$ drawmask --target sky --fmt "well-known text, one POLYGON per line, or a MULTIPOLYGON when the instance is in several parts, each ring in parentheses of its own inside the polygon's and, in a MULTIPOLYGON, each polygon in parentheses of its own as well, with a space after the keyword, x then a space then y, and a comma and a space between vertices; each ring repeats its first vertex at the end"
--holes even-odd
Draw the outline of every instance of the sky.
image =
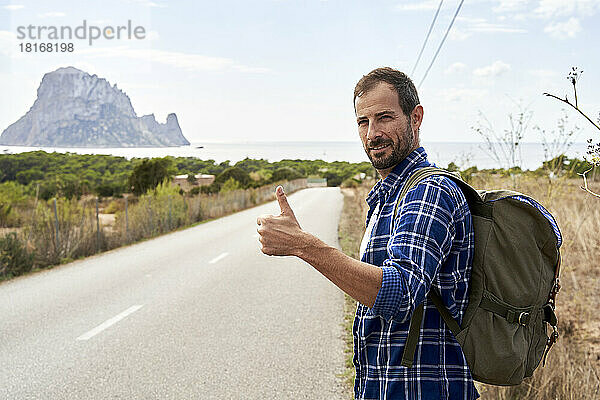
MULTIPOLYGON (((389 66, 407 72, 418 85, 423 78, 461 0, 445 0, 421 58, 413 74, 416 60, 440 1, 387 0, 357 1, 310 0, 204 1, 127 0, 81 1, 56 0, 50 1, 0 0, 0 132, 17 120, 31 108, 43 74, 68 65, 109 80, 128 95, 138 116, 152 113, 163 123, 168 113, 176 113, 185 136, 192 142, 299 141, 359 141, 352 102, 353 88, 360 77, 376 67, 389 66), (128 24, 144 27, 144 39, 98 39, 90 45, 88 40, 35 40, 18 38, 18 26, 81 26, 85 19, 88 26, 113 27, 128 24), (20 43, 74 43, 73 53, 21 53, 20 43)), ((446 40, 423 83, 417 87, 425 114, 420 136, 424 142, 474 142, 482 139, 471 129, 486 118, 499 135, 509 126, 509 116, 525 109, 533 113, 530 128, 537 124, 550 138, 565 105, 541 94, 545 92, 572 97, 572 88, 566 77, 573 65, 583 70, 578 86, 579 106, 595 119, 600 111, 600 60, 597 44, 600 34, 600 0, 465 0, 446 40)), ((568 109, 570 123, 580 127, 576 142, 596 135, 590 124, 568 109)), ((539 132, 529 128, 523 141, 540 142, 539 132)))

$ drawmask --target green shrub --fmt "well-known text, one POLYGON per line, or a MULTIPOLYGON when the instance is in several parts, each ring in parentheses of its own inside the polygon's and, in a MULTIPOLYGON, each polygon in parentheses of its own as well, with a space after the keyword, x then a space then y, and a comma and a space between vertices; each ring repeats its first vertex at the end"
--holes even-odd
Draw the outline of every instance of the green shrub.
POLYGON ((27 250, 15 232, 12 232, 0 238, 0 276, 4 277, 9 276, 15 276, 23 274, 31 270, 33 263, 34 255, 27 250))
POLYGON ((208 185, 204 185, 200 187, 200 192, 204 194, 210 194, 217 193, 219 192, 221 188, 221 184, 217 182, 213 182, 212 184, 208 185))
POLYGON ((360 181, 357 180, 353 178, 347 178, 349 179, 345 179, 341 184, 341 187, 346 188, 356 188, 360 186, 360 181))
POLYGON ((162 182, 170 177, 172 170, 172 160, 167 157, 163 158, 144 159, 134 167, 133 171, 129 177, 129 186, 133 188, 133 193, 138 196, 150 190, 154 189, 162 182))
POLYGON ((237 190, 241 188, 241 186, 239 182, 232 177, 231 177, 226 181, 224 182, 222 187, 221 190, 223 192, 227 192, 237 190))
POLYGON ((272 172, 271 181, 274 182, 285 180, 289 181, 303 177, 301 173, 297 170, 293 168, 289 167, 281 167, 272 172))
POLYGON ((232 167, 228 168, 220 174, 216 176, 214 183, 217 183, 222 185, 229 180, 233 178, 235 181, 239 182, 241 186, 245 188, 251 180, 250 176, 248 172, 238 167, 232 167))
POLYGON ((329 171, 324 174, 324 178, 328 179, 327 180, 327 186, 331 187, 336 186, 340 186, 343 180, 343 177, 338 174, 334 172, 329 171))
POLYGON ((100 251, 105 248, 103 233, 100 236, 101 242, 96 243, 96 237, 95 200, 86 203, 73 199, 58 198, 57 203, 57 211, 55 215, 52 201, 38 203, 35 215, 30 224, 25 226, 25 234, 35 250, 35 264, 41 267, 59 264, 62 258, 76 258, 90 255, 95 253, 97 247, 100 251), (56 222, 58 218, 58 236, 56 232, 56 222))
POLYGON ((113 214, 117 212, 118 211, 124 210, 124 203, 120 202, 116 200, 112 200, 109 204, 103 211, 103 213, 108 214, 113 214))
POLYGON ((104 183, 99 185, 96 188, 96 193, 101 197, 108 197, 113 196, 114 192, 114 186, 108 183, 104 183))
POLYGON ((192 172, 188 172, 187 177, 186 179, 189 184, 193 185, 197 185, 197 181, 194 173, 192 172))

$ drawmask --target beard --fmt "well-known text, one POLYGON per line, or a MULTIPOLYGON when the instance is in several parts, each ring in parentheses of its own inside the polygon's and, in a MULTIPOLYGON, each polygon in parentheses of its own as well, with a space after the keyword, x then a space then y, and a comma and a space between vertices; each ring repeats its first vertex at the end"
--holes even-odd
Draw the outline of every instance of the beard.
POLYGON ((397 135, 399 139, 398 143, 394 143, 392 140, 384 139, 371 142, 367 145, 366 152, 374 168, 378 170, 382 170, 389 169, 400 163, 403 160, 413 151, 415 139, 414 138, 414 133, 410 124, 408 121, 404 134, 405 135, 397 135), (391 145, 391 154, 384 156, 373 156, 369 147, 377 147, 389 144, 391 145))

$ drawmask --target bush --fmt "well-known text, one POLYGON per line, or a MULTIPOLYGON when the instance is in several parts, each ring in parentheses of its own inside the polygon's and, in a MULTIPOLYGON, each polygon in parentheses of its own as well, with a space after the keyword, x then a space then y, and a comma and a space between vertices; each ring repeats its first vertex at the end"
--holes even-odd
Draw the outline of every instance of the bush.
POLYGON ((212 184, 208 185, 204 185, 200 187, 200 192, 204 194, 210 194, 217 193, 219 192, 221 188, 221 184, 217 182, 213 182, 212 184))
POLYGON ((33 263, 34 255, 27 250, 21 241, 20 241, 15 232, 11 232, 0 239, 0 276, 15 276, 23 274, 31 270, 33 263))
POLYGON ((276 182, 284 180, 290 181, 295 179, 302 178, 302 174, 295 169, 290 167, 284 167, 276 169, 272 174, 271 179, 272 182, 276 182))
POLYGON ((96 188, 96 193, 101 197, 108 197, 113 196, 114 192, 114 186, 108 183, 104 183, 99 185, 96 188))
POLYGON ((229 167, 215 178, 215 183, 222 185, 229 180, 233 178, 236 181, 240 183, 242 187, 246 188, 251 179, 249 173, 242 169, 238 167, 229 167))
POLYGON ((27 193, 27 187, 17 183, 18 182, 6 182, 0 184, 0 227, 12 227, 21 225, 25 216, 23 211, 30 208, 30 199, 27 193))
POLYGON ((473 177, 478 171, 477 167, 475 166, 471 166, 473 167, 470 167, 461 172, 461 177, 468 183, 472 183, 473 177))
POLYGON ((129 231, 125 233, 125 215, 124 211, 120 211, 115 214, 115 225, 116 229, 121 229, 120 238, 118 238, 119 243, 140 240, 138 239, 152 237, 170 231, 186 223, 186 206, 183 198, 179 193, 180 188, 166 180, 153 189, 149 189, 146 193, 139 197, 137 203, 128 206, 128 225, 129 231))
POLYGON ((328 171, 324 175, 324 176, 327 180, 327 186, 331 187, 336 186, 340 186, 343 180, 343 177, 338 174, 337 173, 328 171))
POLYGON ((133 193, 138 196, 150 190, 154 189, 162 182, 170 177, 171 173, 172 160, 166 157, 164 158, 143 159, 142 162, 135 166, 129 178, 129 186, 133 188, 133 193))
POLYGON ((58 198, 57 203, 57 212, 55 217, 52 201, 38 203, 34 218, 31 223, 25 226, 25 235, 29 238, 29 242, 35 249, 35 264, 41 267, 59 264, 62 258, 76 258, 96 253, 96 247, 100 250, 104 249, 103 235, 101 231, 100 242, 96 244, 96 236, 95 201, 84 202, 73 199, 58 198), (56 233, 56 222, 58 218, 58 237, 56 233))
POLYGON ((241 188, 241 187, 240 183, 236 180, 234 178, 230 177, 227 181, 224 182, 222 187, 221 190, 223 192, 227 192, 237 190, 241 188))
POLYGON ((118 211, 124 210, 124 203, 122 203, 116 200, 112 200, 109 204, 103 211, 103 213, 108 214, 113 214, 117 212, 118 211))
POLYGON ((196 185, 198 184, 194 173, 193 172, 189 172, 186 179, 188 183, 192 185, 196 185))
POLYGON ((348 178, 341 183, 341 187, 346 188, 358 188, 360 185, 360 181, 357 180, 353 178, 348 178))

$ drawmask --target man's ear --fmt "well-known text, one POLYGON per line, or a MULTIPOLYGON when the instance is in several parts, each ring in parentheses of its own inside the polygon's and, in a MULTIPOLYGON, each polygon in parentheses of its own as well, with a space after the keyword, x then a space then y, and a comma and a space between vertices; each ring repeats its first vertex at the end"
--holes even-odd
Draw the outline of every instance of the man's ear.
POLYGON ((424 110, 423 109, 423 108, 420 104, 416 106, 415 107, 411 113, 411 125, 414 132, 418 131, 422 123, 424 110))

